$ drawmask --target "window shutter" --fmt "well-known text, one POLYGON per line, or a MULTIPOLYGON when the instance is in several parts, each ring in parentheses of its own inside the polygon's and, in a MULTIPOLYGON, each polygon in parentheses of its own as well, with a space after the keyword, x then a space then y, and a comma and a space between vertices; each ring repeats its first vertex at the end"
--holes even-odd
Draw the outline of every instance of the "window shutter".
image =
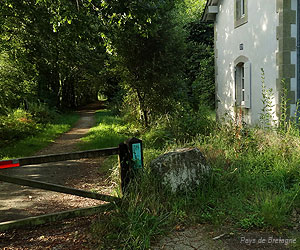
POLYGON ((244 107, 247 108, 251 108, 251 66, 250 62, 246 62, 244 65, 244 69, 245 85, 245 98, 244 107))
POLYGON ((240 1, 242 0, 235 0, 236 4, 236 10, 235 8, 236 16, 236 20, 240 19, 241 15, 240 11, 241 7, 241 2, 240 1))

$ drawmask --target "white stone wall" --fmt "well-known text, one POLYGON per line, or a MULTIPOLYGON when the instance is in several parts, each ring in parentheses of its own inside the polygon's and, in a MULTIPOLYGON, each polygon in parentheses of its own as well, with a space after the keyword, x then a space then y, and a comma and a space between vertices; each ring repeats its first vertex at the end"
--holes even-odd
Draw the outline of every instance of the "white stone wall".
POLYGON ((251 107, 247 121, 251 124, 258 123, 262 107, 261 80, 261 67, 265 72, 265 83, 268 88, 273 88, 274 92, 274 112, 278 101, 278 93, 275 93, 276 87, 276 81, 278 74, 276 63, 276 53, 278 49, 278 42, 276 38, 276 28, 278 25, 278 14, 276 11, 276 0, 248 0, 248 22, 234 29, 234 0, 221 0, 219 3, 219 12, 216 17, 215 28, 216 66, 216 91, 218 104, 217 105, 217 112, 220 119, 227 113, 234 118, 235 81, 234 83, 234 61, 240 56, 244 56, 248 58, 251 64, 251 107), (240 51, 240 44, 244 44, 244 49, 240 51))

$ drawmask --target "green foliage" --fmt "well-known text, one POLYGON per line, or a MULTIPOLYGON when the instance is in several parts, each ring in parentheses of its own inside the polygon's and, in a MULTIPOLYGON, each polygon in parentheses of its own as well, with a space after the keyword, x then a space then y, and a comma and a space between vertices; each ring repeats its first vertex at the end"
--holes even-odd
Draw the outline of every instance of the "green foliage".
POLYGON ((200 19, 198 18, 201 17, 202 14, 206 4, 206 0, 199 0, 201 1, 195 0, 186 0, 182 1, 183 6, 183 10, 182 17, 184 19, 184 23, 189 23, 200 19))
POLYGON ((49 108, 49 107, 47 104, 43 103, 36 103, 35 102, 26 104, 27 106, 27 110, 32 116, 32 117, 37 123, 46 124, 53 121, 57 118, 58 114, 57 110, 53 108, 49 108))
POLYGON ((42 125, 47 124, 53 121, 58 118, 58 114, 55 109, 50 109, 46 104, 38 103, 25 103, 23 108, 20 108, 12 110, 7 110, 5 115, 0 116, 0 148, 6 145, 14 143, 19 140, 35 134, 39 132, 42 128, 42 125))
POLYGON ((2 147, 10 143, 13 141, 22 139, 37 132, 40 128, 36 122, 32 119, 32 115, 29 113, 21 109, 18 109, 13 111, 6 116, 1 116, 0 119, 0 147, 2 147))
POLYGON ((18 108, 19 106, 25 99, 29 100, 33 100, 35 97, 34 93, 35 93, 36 84, 30 76, 26 74, 25 70, 29 71, 29 69, 23 69, 28 66, 23 60, 17 61, 12 61, 7 53, 1 51, 0 47, 0 94, 1 92, 0 99, 0 114, 5 114, 8 109, 14 108, 18 108))
POLYGON ((131 12, 129 18, 125 20, 121 20, 120 26, 113 27, 112 33, 108 36, 116 54, 117 64, 121 72, 122 86, 126 91, 125 106, 143 122, 146 127, 155 119, 157 115, 164 114, 171 110, 175 94, 181 90, 180 81, 182 45, 183 40, 180 35, 176 30, 176 24, 173 15, 175 11, 175 1, 154 1, 148 2, 139 1, 131 12))
POLYGON ((193 112, 192 110, 181 110, 172 120, 172 129, 174 133, 175 138, 179 138, 183 142, 184 138, 188 141, 198 135, 209 135, 214 127, 215 121, 214 113, 209 107, 201 105, 203 106, 199 106, 197 112, 193 112))
POLYGON ((143 123, 146 127, 162 115, 170 114, 179 101, 187 101, 187 92, 191 92, 190 104, 196 111, 200 103, 213 103, 213 80, 211 40, 211 29, 197 21, 205 4, 205 0, 200 2, 192 0, 180 1, 169 1, 149 0, 124 2, 114 1, 105 2, 89 1, 58 1, 40 0, 18 1, 4 0, 1 6, 0 59, 0 89, 3 94, 0 98, 0 113, 5 113, 7 108, 18 108, 25 103, 42 102, 61 109, 72 108, 97 99, 99 92, 113 102, 116 111, 126 106, 125 112, 130 113, 137 122, 143 123))
POLYGON ((121 118, 113 117, 111 111, 105 110, 101 110, 96 113, 96 122, 97 126, 96 126, 89 131, 88 135, 83 138, 81 147, 84 149, 88 149, 103 148, 114 147, 118 146, 122 142, 129 138, 130 133, 127 126, 124 123, 121 118))
POLYGON ((194 110, 197 110, 199 106, 204 105, 214 108, 215 101, 214 66, 214 59, 213 36, 213 26, 210 24, 203 23, 198 20, 185 24, 185 29, 187 33, 186 42, 186 47, 187 45, 185 56, 186 60, 185 67, 185 76, 187 88, 188 88, 189 102, 191 106, 194 110))
POLYGON ((157 120, 155 124, 152 124, 152 128, 146 131, 142 136, 142 138, 145 142, 146 146, 150 146, 152 148, 163 148, 167 145, 172 145, 181 144, 187 142, 192 141, 194 137, 198 136, 202 136, 209 135, 212 131, 214 127, 215 119, 213 112, 210 108, 204 106, 200 106, 197 112, 190 110, 183 109, 179 109, 170 116, 164 116, 157 120))
MULTIPOLYGON (((18 139, 22 138, 24 139, 18 140, 13 137, 14 141, 7 141, 5 142, 1 140, 0 153, 0 159, 6 158, 7 159, 23 157, 29 156, 41 149, 45 147, 49 144, 60 134, 68 131, 77 120, 80 117, 76 114, 63 114, 60 116, 56 116, 55 120, 47 124, 42 127, 38 125, 38 130, 35 128, 32 129, 31 134, 32 136, 23 137, 23 132, 19 130, 18 139)), ((29 114, 23 111, 20 111, 20 114, 29 114)), ((21 118, 22 119, 24 115, 22 115, 21 118)), ((3 119, 7 119, 6 117, 3 119)), ((7 138, 7 136, 4 137, 7 138)))
POLYGON ((158 191, 156 188, 155 180, 148 175, 140 176, 144 179, 138 185, 133 185, 130 187, 131 191, 129 192, 128 196, 124 197, 121 205, 117 206, 115 210, 105 217, 100 216, 100 220, 96 221, 92 227, 93 236, 98 239, 100 239, 99 245, 104 247, 103 249, 109 246, 113 249, 149 249, 151 245, 150 242, 156 236, 165 233, 169 226, 171 217, 167 210, 167 208, 163 206, 161 196, 156 195, 158 191))
MULTIPOLYGON (((258 128, 249 128, 235 124, 219 125, 213 125, 211 114, 203 109, 202 116, 188 117, 189 112, 182 113, 174 118, 168 117, 161 118, 153 128, 139 131, 134 130, 132 126, 119 117, 115 117, 106 110, 99 114, 99 124, 97 130, 110 131, 114 137, 110 140, 117 144, 121 134, 127 139, 134 134, 138 137, 142 137, 144 144, 144 157, 145 167, 144 172, 130 188, 131 192, 124 198, 124 203, 111 212, 100 218, 92 227, 94 238, 99 239, 99 245, 123 249, 138 248, 149 248, 151 239, 170 230, 172 226, 199 223, 211 223, 217 225, 227 225, 245 229, 280 229, 290 226, 292 213, 300 204, 299 188, 300 176, 298 165, 300 154, 300 144, 299 137, 291 133, 277 133, 273 130, 262 130, 258 128), (164 151, 179 147, 197 147, 201 149, 212 169, 212 175, 208 182, 202 183, 191 192, 176 194, 171 194, 168 189, 162 187, 160 182, 151 175, 149 163, 164 151), (212 121, 203 127, 211 129, 201 129, 208 119, 212 121), (185 131, 194 123, 201 124, 191 127, 191 131, 185 131), (186 118, 192 119, 190 123, 186 122, 186 118), (182 132, 173 133, 178 130, 182 132)), ((114 182, 118 183, 118 172, 116 159, 109 158, 105 164, 106 168, 110 165, 114 182)), ((105 144, 107 135, 101 132, 89 137, 89 141, 100 142, 98 146, 116 146, 105 144)), ((88 148, 93 148, 95 144, 87 142, 88 148)), ((118 186, 115 193, 120 194, 118 186)))
POLYGON ((194 77, 194 81, 191 82, 190 91, 191 89, 190 99, 191 105, 197 110, 201 105, 205 105, 214 108, 215 100, 214 69, 214 57, 213 48, 209 46, 198 46, 198 53, 194 50, 191 54, 190 63, 191 70, 189 74, 191 74, 189 79, 192 80, 194 77), (205 58, 198 59, 202 57, 205 58), (198 70, 196 69, 198 65, 198 70))
POLYGON ((31 102, 38 99, 61 108, 78 106, 97 99, 97 87, 100 83, 99 73, 103 64, 105 51, 100 32, 101 25, 98 21, 98 15, 88 8, 79 7, 76 2, 64 1, 23 1, 19 0, 15 1, 6 0, 0 4, 1 8, 0 56, 0 63, 6 67, 0 67, 0 88, 5 85, 6 98, 9 102, 0 100, 0 110, 6 106, 16 108, 25 101, 31 102), (15 93, 11 91, 10 86, 17 87, 15 93))
POLYGON ((213 211, 222 209, 225 213, 227 218, 236 218, 230 222, 239 221, 237 225, 246 228, 256 227, 261 228, 267 227, 276 228, 280 228, 288 225, 289 217, 299 198, 298 193, 298 187, 300 180, 299 170, 297 168, 297 158, 300 154, 295 146, 298 142, 298 138, 287 134, 283 135, 278 135, 272 131, 255 129, 251 129, 244 133, 232 127, 223 126, 215 133, 205 140, 205 144, 200 146, 205 149, 207 157, 214 168, 215 174, 215 183, 213 187, 207 195, 214 197, 214 207, 213 211), (216 203, 219 198, 222 202, 216 203))

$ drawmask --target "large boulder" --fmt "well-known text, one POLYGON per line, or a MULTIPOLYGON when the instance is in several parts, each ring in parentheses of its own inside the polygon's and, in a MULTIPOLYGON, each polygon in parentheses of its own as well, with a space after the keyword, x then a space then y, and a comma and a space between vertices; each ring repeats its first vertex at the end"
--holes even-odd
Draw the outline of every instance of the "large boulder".
POLYGON ((210 167, 208 166, 204 157, 200 150, 197 148, 182 148, 165 154, 160 156, 151 162, 150 166, 153 173, 154 174, 161 178, 163 184, 167 185, 171 188, 172 192, 180 191, 188 189, 191 189, 207 179, 209 175, 210 171, 210 167))

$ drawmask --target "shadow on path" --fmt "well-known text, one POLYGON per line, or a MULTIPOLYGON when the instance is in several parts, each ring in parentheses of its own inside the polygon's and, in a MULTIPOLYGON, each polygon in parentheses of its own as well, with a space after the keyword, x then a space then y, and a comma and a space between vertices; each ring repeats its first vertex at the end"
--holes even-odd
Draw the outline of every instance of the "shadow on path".
MULTIPOLYGON (((0 181, 0 222, 18 219, 36 215, 61 211, 78 207, 94 206, 103 203, 100 201, 63 194, 6 183, 0 181)), ((1 170, 2 174, 13 176, 26 178, 41 181, 83 189, 90 191, 101 187, 108 193, 107 186, 104 182, 107 176, 97 170, 101 164, 102 159, 85 159, 81 160, 75 160, 69 161, 26 166, 24 167, 1 170), (101 179, 103 179, 103 184, 101 184, 101 179)), ((101 108, 101 103, 94 103, 79 110, 80 118, 70 131, 62 135, 46 148, 34 154, 39 155, 54 154, 72 152, 78 150, 77 145, 81 138, 88 133, 89 129, 95 125, 94 115, 96 111, 101 108)))

